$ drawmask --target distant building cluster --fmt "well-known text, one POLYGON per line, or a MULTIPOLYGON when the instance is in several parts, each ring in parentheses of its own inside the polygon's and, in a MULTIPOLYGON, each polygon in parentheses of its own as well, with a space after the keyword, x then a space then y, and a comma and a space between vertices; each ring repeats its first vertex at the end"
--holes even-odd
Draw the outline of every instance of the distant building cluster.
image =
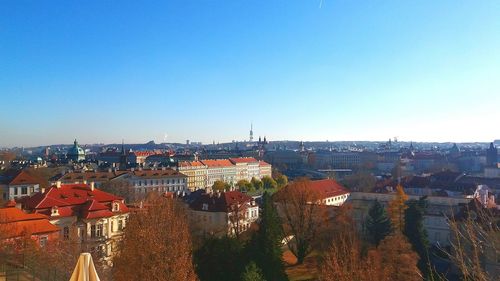
POLYGON ((252 178, 259 179, 272 175, 272 166, 266 162, 257 160, 252 157, 245 157, 243 158, 237 158, 193 161, 185 161, 179 162, 178 167, 179 172, 184 173, 188 178, 188 188, 193 191, 199 189, 203 189, 211 187, 216 181, 222 181, 234 186, 238 181, 243 180, 251 181, 252 178))

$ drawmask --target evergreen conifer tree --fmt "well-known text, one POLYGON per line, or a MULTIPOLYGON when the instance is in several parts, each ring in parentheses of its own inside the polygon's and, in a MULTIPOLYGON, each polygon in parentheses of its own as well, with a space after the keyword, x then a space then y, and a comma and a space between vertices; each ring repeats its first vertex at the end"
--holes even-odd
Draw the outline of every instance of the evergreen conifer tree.
POLYGON ((366 220, 366 228, 369 239, 374 245, 378 245, 387 235, 391 233, 391 223, 388 217, 384 207, 377 200, 375 202, 368 212, 368 216, 366 220))
POLYGON ((408 207, 405 211, 405 218, 404 233, 412 245, 413 250, 419 255, 420 259, 417 265, 422 273, 427 276, 429 272, 429 268, 428 264, 429 262, 428 251, 429 243, 426 230, 423 225, 424 214, 427 207, 427 202, 426 197, 422 197, 418 200, 409 200, 407 203, 408 207))
POLYGON ((245 270, 242 275, 241 280, 244 281, 265 281, 264 277, 263 277, 261 269, 254 263, 256 262, 250 262, 245 268, 245 270))
POLYGON ((261 220, 259 224, 259 229, 252 238, 250 242, 250 258, 255 261, 260 268, 266 280, 280 281, 284 280, 288 280, 287 276, 284 270, 284 264, 282 258, 283 253, 281 247, 281 243, 283 236, 282 226, 276 209, 269 193, 265 192, 263 196, 263 207, 261 215, 261 220))

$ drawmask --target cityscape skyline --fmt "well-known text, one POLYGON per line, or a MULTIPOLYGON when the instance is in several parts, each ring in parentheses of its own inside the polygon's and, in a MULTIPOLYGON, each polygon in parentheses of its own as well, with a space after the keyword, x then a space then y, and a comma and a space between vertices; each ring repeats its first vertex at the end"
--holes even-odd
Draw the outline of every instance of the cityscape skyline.
POLYGON ((274 1, 234 1, 227 3, 192 1, 141 4, 125 0, 118 6, 97 1, 83 5, 66 1, 25 5, 22 1, 5 2, 0 14, 0 93, 3 107, 0 113, 0 147, 47 145, 58 143, 70 143, 76 138, 82 143, 119 143, 123 139, 130 143, 199 141, 206 143, 248 139, 250 123, 254 124, 254 137, 265 136, 270 140, 337 141, 382 141, 395 136, 405 141, 470 142, 488 142, 499 138, 495 129, 499 120, 497 112, 500 101, 500 33, 500 4, 496 1, 452 1, 405 3, 394 1, 361 4, 342 1, 274 1))

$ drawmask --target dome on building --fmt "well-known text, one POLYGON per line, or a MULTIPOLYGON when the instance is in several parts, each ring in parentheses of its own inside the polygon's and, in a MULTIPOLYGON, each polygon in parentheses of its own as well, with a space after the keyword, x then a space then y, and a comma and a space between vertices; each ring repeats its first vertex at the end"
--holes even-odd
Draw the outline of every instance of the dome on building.
POLYGON ((85 153, 84 149, 79 146, 77 141, 75 138, 74 145, 74 146, 69 149, 67 153, 67 158, 76 162, 79 162, 85 160, 85 153))

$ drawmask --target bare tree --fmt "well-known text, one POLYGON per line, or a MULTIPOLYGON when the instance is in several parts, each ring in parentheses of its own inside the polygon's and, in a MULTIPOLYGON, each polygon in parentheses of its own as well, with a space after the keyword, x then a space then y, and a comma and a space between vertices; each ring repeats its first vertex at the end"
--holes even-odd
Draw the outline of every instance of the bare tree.
POLYGON ((275 194, 274 198, 277 203, 279 215, 283 217, 285 237, 289 248, 296 257, 299 265, 304 261, 304 259, 313 249, 313 243, 321 229, 327 222, 327 213, 325 207, 320 205, 320 195, 308 188, 310 180, 306 179, 299 179, 288 185, 275 194))
POLYGON ((480 207, 473 210, 466 208, 462 214, 458 218, 454 216, 449 220, 449 224, 451 232, 451 250, 448 254, 453 263, 458 269, 462 276, 462 279, 466 281, 486 281, 495 280, 496 277, 487 270, 488 264, 493 264, 497 263, 497 258, 500 253, 500 221, 498 218, 498 211, 495 209, 484 209, 480 207))
POLYGON ((131 215, 124 231, 123 240, 119 247, 118 253, 114 260, 114 280, 173 280, 186 281, 197 280, 194 270, 192 259, 192 248, 185 210, 178 202, 170 198, 159 197, 149 202, 150 206, 146 210, 131 215))

